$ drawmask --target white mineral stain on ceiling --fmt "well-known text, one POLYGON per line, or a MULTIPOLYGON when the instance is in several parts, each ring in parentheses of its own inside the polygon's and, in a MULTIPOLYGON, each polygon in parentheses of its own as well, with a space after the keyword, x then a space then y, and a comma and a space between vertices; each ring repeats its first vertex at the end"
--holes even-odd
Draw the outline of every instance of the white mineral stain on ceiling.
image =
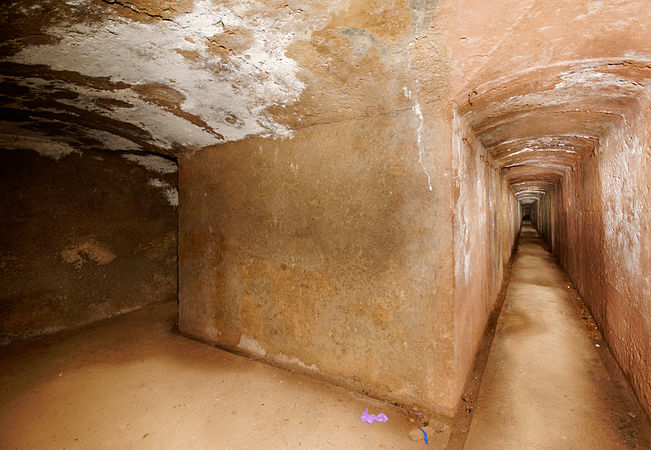
POLYGON ((135 150, 139 149, 139 146, 127 139, 118 135, 101 130, 93 129, 85 129, 83 132, 85 136, 101 142, 106 149, 111 150, 135 150))
POLYGON ((65 156, 73 154, 81 155, 81 152, 64 142, 59 142, 52 138, 47 136, 35 135, 19 135, 3 133, 0 136, 0 148, 7 150, 31 150, 37 152, 42 156, 57 160, 65 156))
POLYGON ((294 40, 307 39, 313 30, 325 25, 330 13, 328 8, 318 8, 319 14, 297 14, 287 7, 271 16, 257 13, 266 9, 256 1, 244 1, 231 8, 204 0, 196 1, 192 13, 150 23, 142 23, 111 13, 103 23, 53 27, 46 32, 57 39, 55 44, 27 46, 12 57, 11 61, 23 64, 46 65, 54 70, 71 71, 92 77, 109 77, 112 82, 123 82, 133 86, 157 84, 170 88, 181 94, 180 108, 182 112, 199 118, 205 125, 193 123, 185 118, 141 97, 132 89, 100 90, 60 81, 31 81, 45 88, 62 89, 81 94, 76 99, 60 99, 61 103, 103 114, 115 119, 134 124, 152 134, 156 145, 170 150, 174 144, 199 147, 242 139, 248 136, 292 136, 292 129, 275 121, 267 111, 272 106, 285 106, 297 101, 305 86, 298 76, 298 63, 285 54, 294 40), (210 39, 231 31, 250 35, 249 47, 223 58, 209 51, 210 39), (133 105, 125 108, 113 107, 108 111, 97 106, 94 100, 102 97, 111 97, 133 105), (180 52, 186 51, 198 55, 195 59, 186 58, 180 52))

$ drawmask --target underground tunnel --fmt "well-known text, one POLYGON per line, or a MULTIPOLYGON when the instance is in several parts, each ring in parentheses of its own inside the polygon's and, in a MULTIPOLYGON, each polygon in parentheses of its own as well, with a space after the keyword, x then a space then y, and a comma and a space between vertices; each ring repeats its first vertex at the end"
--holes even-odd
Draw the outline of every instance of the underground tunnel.
POLYGON ((651 12, 646 1, 373 0, 328 2, 259 0, 9 0, 0 5, 0 287, 0 448, 155 448, 418 448, 427 442, 439 448, 640 448, 649 446, 651 402, 651 237, 649 216, 651 167, 651 12), (359 416, 365 410, 388 415, 387 423, 363 423, 359 416))

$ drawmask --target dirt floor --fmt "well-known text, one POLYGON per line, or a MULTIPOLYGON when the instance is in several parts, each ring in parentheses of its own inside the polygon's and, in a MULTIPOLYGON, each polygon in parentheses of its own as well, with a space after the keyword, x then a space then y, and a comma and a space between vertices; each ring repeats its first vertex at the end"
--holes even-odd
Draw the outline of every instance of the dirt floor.
POLYGON ((473 413, 472 421, 465 449, 594 449, 649 448, 649 423, 632 394, 580 300, 533 227, 526 222, 521 232, 518 250, 514 258, 506 299, 498 323, 473 413))
MULTIPOLYGON (((441 424, 433 420, 427 429, 431 444, 427 447, 417 426, 428 419, 414 411, 406 411, 302 375, 275 368, 261 361, 253 361, 192 340, 173 332, 177 316, 176 303, 168 303, 58 334, 0 348, 0 449, 103 448, 262 449, 273 448, 324 448, 375 449, 444 448, 450 431, 436 434, 441 424), (365 425, 359 418, 366 407, 372 413, 385 413, 390 421, 365 425)), ((479 449, 585 449, 648 448, 647 419, 639 408, 588 315, 531 226, 525 224, 512 268, 512 275, 479 392, 465 394, 463 399, 473 405, 469 435, 453 430, 450 448, 479 449)))
POLYGON ((352 449, 403 448, 421 448, 425 443, 413 441, 407 436, 418 424, 416 412, 411 412, 413 423, 402 410, 331 385, 247 359, 186 338, 171 332, 176 320, 176 303, 168 303, 100 322, 84 328, 5 347, 0 352, 0 449, 77 448, 81 449, 124 448, 243 449, 286 448, 348 448, 352 449), (385 423, 364 424, 359 418, 366 407, 372 414, 385 413, 390 420, 385 423))

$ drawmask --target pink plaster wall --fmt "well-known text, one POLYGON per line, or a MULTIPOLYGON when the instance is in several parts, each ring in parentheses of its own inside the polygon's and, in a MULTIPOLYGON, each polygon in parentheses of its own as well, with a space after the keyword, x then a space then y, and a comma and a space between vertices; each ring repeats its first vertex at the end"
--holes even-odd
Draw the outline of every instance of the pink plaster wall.
POLYGON ((484 147, 474 134, 465 119, 455 116, 453 123, 453 143, 455 182, 455 219, 454 228, 455 270, 455 390, 460 393, 472 363, 489 316, 495 305, 504 276, 504 270, 509 261, 521 222, 521 208, 506 180, 501 176, 484 147))
POLYGON ((631 112, 613 125, 601 139, 593 154, 585 159, 581 166, 563 177, 561 183, 539 202, 534 209, 534 221, 574 283, 590 309, 612 352, 646 410, 651 413, 651 222, 648 212, 651 202, 651 167, 650 98, 648 92, 641 96, 631 112))

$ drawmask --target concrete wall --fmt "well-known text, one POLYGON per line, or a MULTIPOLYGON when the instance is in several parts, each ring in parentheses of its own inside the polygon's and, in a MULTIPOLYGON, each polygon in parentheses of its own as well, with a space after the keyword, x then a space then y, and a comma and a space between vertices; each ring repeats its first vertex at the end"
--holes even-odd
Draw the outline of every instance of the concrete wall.
POLYGON ((252 139, 227 145, 180 160, 180 234, 180 329, 200 338, 295 369, 308 371, 381 397, 452 414, 457 400, 453 391, 453 282, 451 162, 449 148, 450 136, 434 122, 441 118, 436 107, 424 108, 420 117, 409 110, 395 115, 309 127, 299 130, 291 140, 252 139), (422 137, 427 154, 434 154, 438 165, 428 173, 421 164, 418 140, 422 137), (419 137, 420 119, 428 123, 427 130, 442 130, 439 135, 429 132, 419 137))
MULTIPOLYGON (((532 205, 531 212, 531 218, 534 225, 545 241, 553 251, 558 248, 558 244, 555 239, 557 235, 554 231, 560 218, 554 215, 555 207, 554 205, 558 205, 562 191, 559 185, 553 185, 546 195, 532 205)), ((561 206, 564 203, 560 202, 561 206)))
POLYGON ((179 222, 180 328, 189 335, 293 369, 301 370, 392 400, 453 414, 489 313, 493 308, 520 224, 520 208, 506 181, 501 178, 478 141, 471 148, 462 143, 471 130, 448 121, 436 104, 418 114, 408 111, 386 116, 303 128, 290 140, 251 139, 180 159, 180 199, 179 222), (432 155, 437 164, 424 170, 422 154, 432 155), (449 150, 454 141, 455 154, 449 150))
POLYGON ((1 344, 79 325, 138 308, 147 304, 174 300, 176 296, 176 207, 169 203, 175 201, 176 168, 174 163, 162 158, 91 151, 78 152, 71 149, 40 141, 33 146, 41 152, 22 150, 0 150, 0 340, 1 344))
POLYGON ((252 137, 197 151, 179 159, 179 224, 180 326, 187 334, 294 369, 307 371, 376 396, 452 415, 459 397, 455 384, 454 329, 453 177, 449 101, 449 65, 435 29, 430 24, 437 2, 392 2, 371 1, 346 5, 332 1, 327 19, 307 38, 292 45, 287 54, 296 60, 305 87, 296 106, 274 108, 275 117, 293 131, 285 139, 252 137))
POLYGON ((519 231, 521 220, 521 208, 506 180, 500 176, 499 170, 495 168, 488 153, 472 131, 466 120, 454 114, 453 125, 454 181, 455 211, 454 226, 455 286, 454 292, 455 304, 455 392, 461 395, 466 376, 471 366, 490 313, 495 305, 504 276, 504 270, 508 263, 519 231))
POLYGON ((649 129, 651 118, 648 90, 625 119, 615 123, 601 140, 593 155, 584 160, 582 167, 564 177, 561 184, 537 205, 537 227, 541 230, 586 302, 620 366, 630 381, 642 404, 651 412, 651 221, 648 212, 651 201, 651 136, 649 129))

